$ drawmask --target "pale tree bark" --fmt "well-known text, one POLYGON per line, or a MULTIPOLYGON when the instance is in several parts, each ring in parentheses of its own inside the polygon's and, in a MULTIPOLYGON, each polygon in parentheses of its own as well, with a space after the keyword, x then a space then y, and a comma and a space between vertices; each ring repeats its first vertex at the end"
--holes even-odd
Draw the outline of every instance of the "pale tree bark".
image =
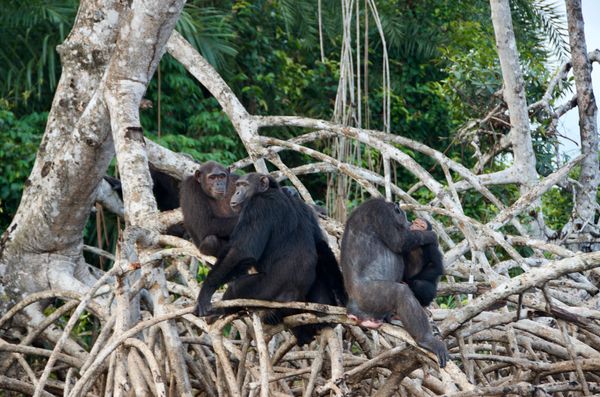
POLYGON ((584 157, 581 163, 581 173, 578 183, 575 187, 577 194, 573 211, 573 226, 575 231, 585 232, 594 229, 594 219, 598 206, 596 196, 600 180, 598 150, 597 106, 593 90, 591 75, 592 66, 588 56, 585 38, 581 0, 567 0, 566 4, 569 38, 569 42, 571 50, 573 72, 575 80, 580 133, 581 151, 584 157))
POLYGON ((63 69, 49 116, 45 133, 16 215, 3 237, 0 247, 0 295, 0 313, 30 293, 51 288, 82 290, 83 284, 73 276, 75 268, 82 260, 82 234, 96 196, 96 190, 114 154, 113 144, 107 112, 103 102, 101 87, 105 69, 111 57, 123 8, 122 2, 110 0, 82 0, 74 27, 65 42, 58 48, 63 69))
MULTIPOLYGON (((536 169, 536 158, 533 148, 525 89, 525 85, 519 61, 519 56, 513 26, 509 0, 490 0, 492 21, 495 33, 496 42, 504 83, 502 93, 508 108, 511 127, 509 134, 509 138, 513 155, 513 165, 502 173, 504 178, 518 183, 523 194, 538 181, 538 175, 536 169)), ((531 233, 536 236, 541 236, 545 229, 540 208, 534 212, 537 223, 530 223, 532 229, 531 233)), ((539 207, 539 202, 534 202, 533 207, 539 207)))
POLYGON ((511 126, 509 135, 513 154, 513 165, 510 170, 510 178, 522 184, 522 191, 536 183, 538 177, 535 167, 535 154, 533 150, 525 91, 525 83, 522 75, 517 46, 515 39, 509 2, 508 0, 491 0, 491 13, 504 85, 502 93, 508 108, 511 126))

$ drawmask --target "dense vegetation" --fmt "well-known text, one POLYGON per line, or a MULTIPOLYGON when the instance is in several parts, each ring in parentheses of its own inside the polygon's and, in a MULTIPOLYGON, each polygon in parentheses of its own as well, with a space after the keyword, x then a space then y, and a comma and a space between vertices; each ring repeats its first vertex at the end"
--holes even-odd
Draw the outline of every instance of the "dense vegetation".
MULTIPOLYGON (((454 1, 435 0, 424 2, 382 0, 377 2, 388 46, 391 74, 391 131, 427 144, 470 166, 476 161, 469 145, 457 131, 470 119, 483 116, 500 102, 493 94, 499 90, 502 82, 496 54, 488 0, 454 1)), ((250 112, 257 114, 303 115, 331 119, 337 88, 342 33, 339 2, 323 1, 323 58, 320 50, 316 2, 276 0, 214 2, 202 0, 188 2, 177 29, 216 67, 250 112)), ((78 7, 75 0, 33 1, 1 0, 0 35, 4 44, 0 50, 0 229, 6 229, 17 208, 23 184, 29 173, 44 129, 45 120, 60 73, 60 62, 56 49, 68 33, 78 7)), ((146 134, 173 149, 188 153, 201 162, 210 158, 227 164, 246 155, 228 119, 220 111, 218 103, 177 63, 166 54, 145 96, 153 105, 141 113, 146 134)), ((531 102, 537 100, 542 93, 549 75, 546 66, 550 55, 562 56, 565 47, 560 35, 560 17, 555 10, 536 0, 513 1, 513 16, 531 102)), ((381 94, 382 47, 375 23, 369 20, 368 59, 361 53, 361 62, 368 60, 368 92, 362 99, 368 107, 363 116, 362 126, 381 129, 381 94)), ((542 121, 535 130, 539 173, 546 174, 555 168, 554 137, 548 136, 542 121)), ((553 191, 554 198, 544 201, 551 226, 559 226, 567 215, 561 206, 560 192, 553 191)), ((486 210, 475 196, 467 212, 485 220, 486 210)), ((491 145, 506 126, 497 125, 486 144, 491 145)), ((290 132, 275 129, 272 134, 286 137, 290 132)), ((323 188, 318 181, 309 186, 317 191, 323 188)), ((515 193, 507 190, 507 198, 515 193)), ((500 162, 491 167, 503 167, 500 162)))

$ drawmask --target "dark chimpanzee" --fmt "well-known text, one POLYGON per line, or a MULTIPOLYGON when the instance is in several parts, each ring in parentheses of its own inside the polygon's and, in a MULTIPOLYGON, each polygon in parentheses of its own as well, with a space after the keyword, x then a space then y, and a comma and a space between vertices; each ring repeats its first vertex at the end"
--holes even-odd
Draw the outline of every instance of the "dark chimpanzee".
MULTIPOLYGON (((179 207, 179 185, 177 180, 173 177, 149 165, 149 169, 153 184, 153 191, 156 201, 158 210, 163 211, 173 210, 179 207)), ((119 195, 122 199, 122 185, 119 179, 105 174, 104 178, 119 195)))
POLYGON ((202 253, 209 255, 218 256, 221 251, 227 243, 232 232, 238 220, 238 214, 230 207, 230 199, 235 189, 235 183, 239 177, 220 164, 213 161, 207 161, 193 175, 185 178, 182 184, 180 194, 180 202, 186 230, 190 233, 193 241, 202 253))
POLYGON ((148 165, 153 182, 153 193, 156 199, 158 211, 166 211, 173 210, 180 207, 179 198, 180 185, 179 181, 170 175, 155 168, 151 165, 148 165))
POLYGON ((208 274, 199 293, 196 312, 202 316, 208 314, 211 309, 210 298, 219 286, 238 277, 228 288, 222 299, 250 298, 280 301, 303 301, 315 279, 317 255, 310 224, 301 219, 295 203, 290 199, 285 194, 269 176, 256 173, 250 173, 239 178, 236 183, 236 190, 230 201, 232 208, 241 208, 239 220, 231 236, 229 249, 225 255, 220 258, 208 274), (249 266, 254 266, 258 273, 244 274, 249 266))
MULTIPOLYGON (((293 197, 289 197, 270 176, 252 172, 237 179, 235 193, 231 199, 231 207, 241 208, 239 221, 231 236, 229 249, 217 262, 205 279, 198 297, 196 313, 201 316, 209 314, 211 309, 210 298, 221 284, 230 282, 222 299, 251 298, 278 301, 311 301, 329 304, 343 304, 346 300, 340 270, 311 209, 304 203, 293 197), (249 266, 254 267, 258 273, 246 274, 249 266)), ((306 343, 314 331, 307 329, 305 333, 295 332, 300 344, 306 343)))
POLYGON ((401 320, 405 328, 420 346, 436 354, 441 367, 445 366, 448 356, 444 342, 434 337, 426 313, 407 284, 403 283, 405 265, 403 258, 404 254, 417 247, 432 244, 437 241, 437 237, 433 231, 412 231, 404 213, 399 207, 380 198, 368 200, 354 210, 347 221, 341 246, 341 261, 345 284, 349 299, 347 306, 348 316, 357 320, 364 326, 377 328, 384 318, 395 317, 401 320))
MULTIPOLYGON (((403 258, 405 267, 404 272, 403 281, 406 282, 421 305, 425 307, 429 305, 435 298, 437 293, 437 287, 440 277, 444 274, 443 256, 439 249, 437 240, 433 243, 417 247, 404 254, 403 258)), ((410 224, 410 230, 423 231, 432 231, 431 225, 428 221, 421 218, 417 218, 410 224)))

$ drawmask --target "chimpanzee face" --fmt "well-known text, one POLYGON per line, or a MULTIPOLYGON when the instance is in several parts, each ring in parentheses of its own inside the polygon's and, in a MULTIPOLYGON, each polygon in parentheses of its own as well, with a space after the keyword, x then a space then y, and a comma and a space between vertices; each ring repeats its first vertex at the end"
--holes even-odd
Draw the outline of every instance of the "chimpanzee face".
POLYGON ((411 224, 410 228, 411 230, 424 231, 431 230, 431 226, 427 220, 420 218, 416 218, 411 224))
POLYGON ((214 166, 207 169, 201 169, 195 172, 195 177, 205 193, 209 196, 217 200, 222 199, 225 195, 227 191, 228 171, 220 166, 214 166))
POLYGON ((251 198, 255 195, 265 192, 269 189, 269 178, 265 175, 254 173, 250 173, 239 178, 236 182, 236 189, 230 201, 230 205, 234 210, 238 210, 251 198))

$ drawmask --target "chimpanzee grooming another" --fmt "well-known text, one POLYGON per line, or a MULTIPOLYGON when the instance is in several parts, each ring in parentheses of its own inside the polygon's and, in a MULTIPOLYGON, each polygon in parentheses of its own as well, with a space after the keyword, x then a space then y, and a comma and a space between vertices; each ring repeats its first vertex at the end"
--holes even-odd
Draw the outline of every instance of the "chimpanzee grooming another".
MULTIPOLYGON (((327 244, 312 210, 305 204, 295 198, 287 196, 272 177, 255 172, 239 177, 236 183, 236 190, 231 199, 231 206, 236 209, 241 207, 239 221, 231 236, 228 252, 220 257, 205 279, 197 300, 196 313, 201 316, 209 314, 211 310, 210 298, 221 284, 229 282, 228 288, 223 296, 224 300, 240 298, 250 298, 284 302, 291 301, 312 301, 330 304, 344 303, 346 299, 341 274, 334 256, 327 244), (246 274, 250 265, 256 269, 258 273, 246 274)), ((314 332, 314 327, 295 331, 299 344, 306 343, 314 332)), ((279 321, 276 315, 266 320, 279 321)))
POLYGON ((317 255, 310 223, 300 218, 296 204, 286 196, 273 179, 266 175, 255 173, 250 173, 239 178, 236 183, 236 190, 230 201, 231 207, 236 209, 241 208, 239 220, 231 236, 229 249, 225 255, 220 258, 208 274, 199 293, 196 312, 201 316, 208 314, 211 309, 210 298, 219 286, 237 277, 228 287, 222 299, 249 298, 282 301, 303 301, 314 281, 317 255), (244 274, 249 266, 254 266, 258 272, 253 274, 244 274))
POLYGON ((357 320, 364 326, 377 328, 385 317, 396 317, 401 320, 405 328, 420 346, 436 354, 441 367, 445 366, 448 356, 444 342, 433 336, 431 327, 425 312, 408 285, 403 282, 405 266, 403 258, 404 254, 417 247, 432 244, 437 241, 437 237, 433 231, 412 231, 404 213, 398 206, 376 197, 365 202, 353 211, 346 223, 341 250, 341 261, 344 277, 344 281, 349 298, 347 306, 348 316, 357 320))
MULTIPOLYGON (((439 249, 437 240, 433 243, 416 247, 403 255, 405 268, 404 271, 403 281, 406 282, 421 305, 426 307, 436 298, 438 282, 444 271, 443 256, 439 249)), ((419 231, 432 231, 431 223, 421 218, 417 218, 410 224, 410 230, 419 231)))
POLYGON ((238 220, 238 214, 230 207, 230 199, 233 194, 238 175, 231 174, 229 170, 220 164, 213 161, 207 161, 193 175, 186 178, 182 183, 180 194, 180 202, 183 215, 185 228, 190 234, 194 243, 203 254, 218 256, 221 251, 227 243, 232 232, 238 220))

